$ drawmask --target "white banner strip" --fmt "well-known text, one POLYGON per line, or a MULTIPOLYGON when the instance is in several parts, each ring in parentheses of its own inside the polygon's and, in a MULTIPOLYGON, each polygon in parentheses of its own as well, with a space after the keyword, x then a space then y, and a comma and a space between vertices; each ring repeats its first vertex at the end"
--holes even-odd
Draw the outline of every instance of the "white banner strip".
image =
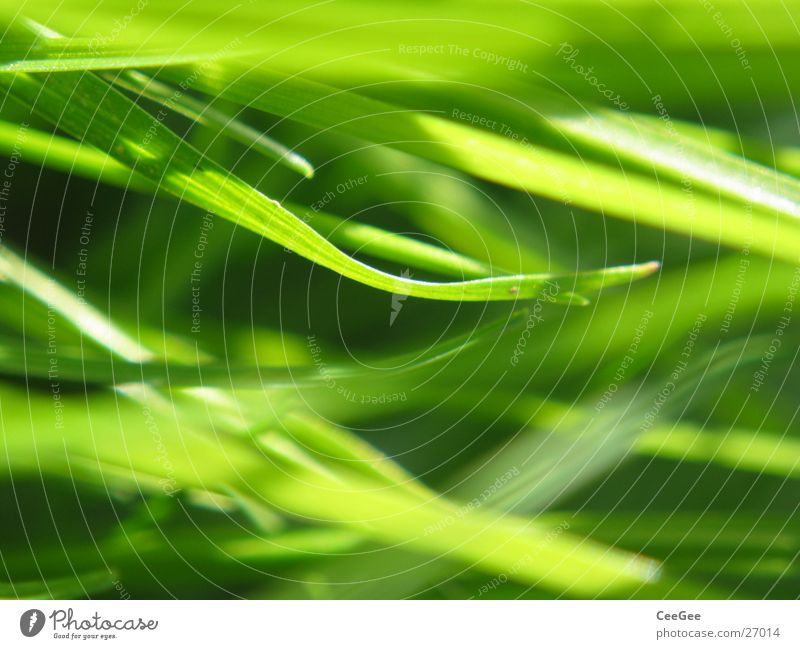
POLYGON ((800 602, 791 601, 373 601, 128 601, 0 601, 0 647, 94 646, 131 647, 153 649, 161 647, 212 646, 234 649, 241 647, 340 647, 350 649, 404 649, 424 647, 492 648, 509 644, 516 647, 573 646, 631 648, 685 646, 800 648, 800 602))

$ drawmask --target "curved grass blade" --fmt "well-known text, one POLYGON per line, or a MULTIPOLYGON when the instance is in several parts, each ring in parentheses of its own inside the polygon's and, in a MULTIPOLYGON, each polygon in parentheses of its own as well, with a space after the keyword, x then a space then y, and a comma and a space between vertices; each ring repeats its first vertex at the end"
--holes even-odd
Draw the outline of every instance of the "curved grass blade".
MULTIPOLYGON (((782 215, 789 218, 776 219, 771 211, 750 209, 739 200, 728 200, 701 192, 687 192, 677 183, 660 183, 657 178, 621 171, 610 166, 531 143, 521 143, 512 138, 447 119, 440 115, 409 110, 297 77, 289 77, 264 69, 248 70, 236 65, 206 67, 198 76, 195 87, 202 91, 315 127, 329 129, 364 140, 391 146, 458 169, 487 180, 609 215, 738 247, 747 245, 760 252, 794 262, 800 242, 800 221, 793 217, 797 207, 793 202, 780 201, 782 215)), ((170 69, 162 71, 167 78, 176 79, 187 72, 170 69)), ((773 171, 765 170, 772 182, 782 180, 773 171)), ((720 162, 720 172, 727 168, 720 162)), ((707 179, 708 186, 716 185, 707 179)))
POLYGON ((201 124, 215 128, 248 147, 268 158, 276 160, 307 178, 314 177, 314 169, 310 162, 297 153, 238 119, 177 89, 135 70, 126 70, 116 74, 107 74, 104 78, 109 82, 143 96, 167 107, 201 124))
POLYGON ((377 227, 351 220, 346 220, 326 212, 315 211, 299 205, 292 205, 291 208, 294 213, 303 218, 319 232, 341 247, 385 260, 414 265, 418 268, 447 276, 473 278, 478 278, 491 273, 491 269, 488 265, 461 254, 405 236, 393 233, 377 227))
POLYGON ((162 124, 95 75, 64 72, 42 78, 26 74, 0 75, 0 85, 7 93, 46 119, 84 142, 92 144, 158 185, 161 189, 232 221, 346 277, 388 292, 424 298, 453 301, 515 300, 536 298, 565 303, 575 302, 575 293, 629 282, 654 272, 658 265, 650 263, 569 274, 539 274, 502 276, 447 283, 428 282, 395 276, 378 270, 351 258, 282 206, 206 158, 162 124), (555 285, 557 290, 545 290, 555 285))
MULTIPOLYGON (((484 325, 464 335, 437 343, 422 356, 412 353, 380 361, 387 367, 397 369, 365 370, 362 365, 313 367, 268 367, 202 362, 198 355, 197 364, 187 364, 184 359, 157 359, 155 354, 130 336, 91 304, 80 298, 4 245, 0 250, 0 279, 13 283, 23 291, 63 316, 79 330, 122 360, 85 352, 81 347, 70 355, 62 348, 57 361, 60 380, 107 385, 142 383, 175 387, 205 387, 224 386, 237 388, 298 387, 326 384, 331 381, 374 376, 382 379, 404 374, 447 361, 462 352, 496 338, 506 327, 523 318, 525 313, 522 309, 508 318, 484 325)), ((52 368, 52 356, 49 349, 29 348, 15 339, 0 342, 0 372, 47 378, 52 368)))
MULTIPOLYGON (((289 204, 290 210, 337 246, 384 260, 393 261, 447 276, 462 278, 478 278, 492 273, 490 266, 462 254, 350 219, 346 220, 332 214, 314 210, 298 204, 289 204)), ((24 129, 24 138, 20 138, 20 126, 0 119, 0 152, 10 155, 17 149, 22 153, 22 160, 119 187, 150 193, 159 191, 157 186, 97 149, 60 136, 29 127, 24 129)))

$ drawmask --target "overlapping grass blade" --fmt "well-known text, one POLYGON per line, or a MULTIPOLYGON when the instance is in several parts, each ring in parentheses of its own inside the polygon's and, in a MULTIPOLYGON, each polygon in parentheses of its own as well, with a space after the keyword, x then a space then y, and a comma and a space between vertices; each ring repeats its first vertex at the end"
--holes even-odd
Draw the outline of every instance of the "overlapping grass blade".
MULTIPOLYGON (((188 72, 164 71, 169 78, 182 83, 190 77, 194 87, 301 122, 402 148, 489 180, 616 216, 733 245, 752 245, 761 252, 794 261, 793 251, 800 239, 797 221, 800 210, 800 183, 773 170, 746 162, 713 145, 682 137, 675 128, 664 129, 655 120, 616 114, 598 108, 576 118, 563 101, 554 107, 551 99, 536 107, 546 129, 596 147, 610 145, 625 158, 667 172, 673 184, 658 183, 657 179, 628 174, 548 148, 536 142, 528 143, 425 113, 414 112, 295 77, 288 77, 262 69, 250 70, 232 65, 210 65, 188 72), (687 178, 695 185, 713 193, 682 192, 681 182, 687 178), (717 191, 728 197, 730 202, 714 197, 717 191), (771 216, 773 212, 784 217, 776 224, 771 216), (750 204, 760 208, 752 213, 750 204)), ((81 59, 86 70, 106 66, 101 54, 95 63, 81 59)), ((63 48, 69 52, 70 40, 64 40, 63 48)), ((107 67, 127 67, 117 61, 107 67)))
MULTIPOLYGON (((707 193, 684 191, 679 182, 663 183, 656 178, 621 171, 597 162, 495 133, 428 113, 412 111, 296 77, 287 77, 263 69, 248 70, 232 65, 210 67, 197 76, 196 88, 293 120, 398 148, 500 184, 625 219, 739 247, 748 246, 763 253, 795 262, 800 236, 796 201, 779 193, 766 203, 786 218, 776 220, 770 212, 752 210, 741 201, 724 200, 707 193)), ((679 175, 689 169, 709 187, 721 187, 736 196, 756 196, 766 187, 765 178, 778 187, 791 185, 793 181, 767 169, 757 169, 759 177, 744 176, 748 185, 740 191, 721 176, 730 170, 735 178, 742 178, 741 165, 719 150, 717 167, 709 173, 681 155, 661 156, 661 161, 679 175)), ((654 131, 654 154, 665 150, 663 134, 654 131)), ((166 69, 165 76, 177 80, 188 73, 166 69)), ((641 135, 638 146, 647 157, 648 139, 641 135)))
POLYGON ((389 292, 424 298, 461 301, 511 300, 535 298, 571 302, 574 293, 623 283, 651 274, 658 266, 651 263, 564 275, 547 274, 502 276, 442 284, 394 276, 375 269, 349 257, 286 209, 209 160, 94 74, 63 72, 40 78, 26 74, 0 76, 0 82, 6 93, 80 140, 94 145, 160 186, 164 190, 228 219, 347 277, 389 292), (556 291, 545 291, 551 283, 559 287, 556 291))
MULTIPOLYGON (((64 421, 63 429, 53 429, 45 404, 25 413, 7 407, 16 397, 12 390, 3 389, 0 399, 3 429, 16 431, 2 450, 2 466, 39 472, 43 465, 53 475, 61 474, 94 481, 132 482, 139 487, 156 489, 168 482, 172 489, 197 488, 218 493, 233 485, 297 516, 344 525, 382 542, 405 543, 421 552, 445 554, 487 572, 510 571, 518 581, 542 584, 556 591, 586 594, 623 590, 653 581, 657 575, 655 563, 568 535, 552 538, 548 526, 505 516, 495 518, 486 514, 461 516, 458 507, 443 500, 425 503, 404 489, 392 489, 353 474, 341 481, 336 473, 292 462, 291 473, 264 461, 264 457, 250 445, 227 437, 214 439, 179 426, 173 418, 142 410, 142 404, 123 405, 114 399, 94 399, 90 412, 83 401, 65 396, 61 404, 64 421), (106 409, 115 415, 106 419, 102 436, 85 434, 106 409), (156 457, 150 451, 150 432, 155 425, 165 452, 156 457), (440 521, 452 516, 453 522, 442 527, 440 521)), ((32 404, 51 399, 46 395, 31 395, 32 404)), ((285 458, 271 455, 274 462, 285 462, 285 458)))
POLYGON ((178 52, 173 48, 140 46, 132 53, 130 46, 101 43, 88 39, 62 39, 55 37, 56 33, 30 21, 29 23, 44 37, 33 41, 23 36, 7 35, 4 39, 0 54, 0 72, 28 72, 33 73, 57 71, 106 70, 134 67, 138 68, 155 67, 213 61, 229 56, 242 56, 248 53, 234 47, 224 50, 214 50, 183 48, 178 52))
MULTIPOLYGON (((337 246, 384 260, 401 262, 423 270, 459 278, 478 278, 492 273, 489 266, 464 255, 351 219, 343 219, 332 214, 316 210, 297 204, 289 204, 291 211, 337 246)), ((157 185, 136 174, 116 160, 90 146, 28 126, 24 131, 24 137, 20 137, 20 126, 0 120, 0 152, 11 155, 16 151, 26 163, 37 164, 118 187, 149 193, 158 192, 157 185)))
MULTIPOLYGON (((315 366, 287 367, 253 366, 200 359, 193 365, 183 360, 158 359, 148 349, 133 344, 116 326, 99 317, 92 307, 86 305, 74 322, 86 326, 85 312, 92 313, 92 320, 84 331, 111 351, 121 356, 120 361, 75 347, 74 351, 62 348, 58 357, 58 374, 61 381, 89 385, 114 386, 131 383, 144 383, 154 386, 178 388, 195 387, 234 387, 239 390, 290 387, 300 388, 329 385, 333 382, 350 379, 386 380, 446 362, 473 347, 478 347, 496 339, 510 323, 502 320, 485 325, 470 333, 437 343, 423 354, 412 353, 392 358, 381 358, 380 362, 396 369, 368 369, 362 364, 326 364, 323 369, 315 366), (114 332, 110 338, 108 332, 114 332)), ((46 379, 53 368, 52 351, 34 346, 27 348, 16 337, 3 340, 0 336, 0 373, 46 379)))
POLYGON ((787 435, 780 436, 773 433, 736 430, 726 432, 702 430, 684 424, 669 428, 661 428, 650 431, 641 437, 636 444, 636 452, 643 454, 683 461, 705 462, 718 464, 740 470, 746 470, 794 478, 800 478, 800 441, 787 435))
POLYGON ((179 88, 174 88, 136 70, 125 70, 116 74, 107 74, 105 77, 109 82, 132 91, 167 107, 201 124, 215 128, 257 152, 281 163, 308 178, 314 177, 314 168, 305 158, 265 134, 258 131, 239 119, 231 116, 222 111, 187 94, 179 88))

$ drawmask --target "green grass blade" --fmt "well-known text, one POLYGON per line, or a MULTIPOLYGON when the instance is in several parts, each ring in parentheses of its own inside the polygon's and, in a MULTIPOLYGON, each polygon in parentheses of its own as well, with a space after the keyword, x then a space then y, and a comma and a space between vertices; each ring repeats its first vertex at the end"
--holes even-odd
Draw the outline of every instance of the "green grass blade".
MULTIPOLYGON (((748 245, 764 254, 795 262, 800 239, 800 223, 793 216, 798 207, 791 199, 779 201, 781 212, 790 218, 777 220, 767 211, 751 210, 739 200, 723 200, 710 194, 684 191, 679 182, 659 183, 658 179, 633 173, 622 173, 619 169, 530 143, 521 143, 512 138, 428 113, 412 111, 296 77, 287 78, 278 73, 262 70, 247 71, 235 66, 211 66, 198 76, 196 87, 206 92, 319 128, 332 129, 345 134, 398 148, 494 182, 609 215, 738 247, 748 245)), ((760 170, 774 182, 789 182, 770 170, 760 170)), ((188 73, 168 69, 164 75, 176 80, 188 73)), ((716 187, 723 179, 706 176, 706 186, 716 187)), ((687 169, 691 161, 680 159, 672 167, 687 169)), ((721 155, 720 172, 725 171, 725 156, 721 155)), ((753 188, 746 191, 748 195, 757 190, 753 188)))
POLYGON ((199 49, 195 51, 163 47, 137 46, 133 52, 130 46, 99 43, 94 42, 90 39, 62 39, 54 36, 54 32, 28 21, 41 33, 50 35, 33 42, 23 37, 11 36, 4 38, 0 53, 0 72, 11 73, 23 72, 34 73, 57 71, 107 70, 129 68, 160 68, 165 66, 207 62, 230 56, 243 56, 250 53, 232 48, 227 51, 199 49))
MULTIPOLYGON (((388 261, 401 262, 413 267, 448 276, 463 278, 476 278, 490 274, 491 270, 488 265, 452 251, 350 219, 346 220, 332 214, 314 210, 298 204, 289 204, 291 211, 336 245, 345 249, 388 261)), ((0 120, 0 152, 9 155, 17 151, 25 162, 40 165, 126 189, 133 189, 147 193, 158 192, 157 186, 97 149, 60 136, 29 127, 24 129, 24 138, 20 138, 20 127, 10 122, 0 120)))
POLYGON ((175 88, 135 70, 126 70, 116 74, 107 74, 104 78, 109 82, 148 98, 202 124, 216 129, 268 158, 276 160, 309 179, 314 176, 314 169, 310 162, 297 153, 238 119, 222 111, 187 94, 179 88, 175 88))
POLYGON ((688 425, 678 425, 671 428, 660 428, 649 431, 638 440, 635 449, 637 453, 683 461, 713 463, 739 470, 745 470, 793 478, 800 478, 800 441, 788 436, 780 436, 770 433, 733 430, 727 432, 698 430, 688 425))
MULTIPOLYGON (((57 367, 59 379, 67 383, 112 386, 138 383, 175 388, 196 387, 226 387, 240 390, 290 387, 299 388, 329 385, 333 382, 350 379, 385 380, 415 372, 427 367, 443 364, 469 349, 487 344, 495 340, 509 324, 505 319, 485 325, 468 334, 442 341, 431 347, 423 354, 411 353, 389 358, 383 357, 375 361, 394 369, 367 369, 362 363, 328 364, 324 366, 278 367, 246 365, 198 359, 196 364, 167 359, 156 359, 153 353, 135 343, 115 325, 88 304, 83 303, 51 279, 46 293, 41 294, 68 315, 70 319, 96 341, 119 356, 122 360, 90 353, 80 348, 59 350, 57 367)), ((46 379, 54 366, 51 350, 23 344, 17 339, 4 340, 0 336, 0 373, 46 379)), ((511 320, 521 320, 523 315, 521 311, 511 320)))
MULTIPOLYGON (((124 359, 131 361, 145 361, 153 358, 153 354, 138 342, 116 326, 108 317, 67 289, 54 279, 23 259, 9 248, 7 244, 0 247, 0 280, 17 286, 71 322, 88 337, 124 359)), ((22 351, 18 348, 12 354, 18 357, 10 363, 19 363, 22 351)), ((41 363, 49 365, 46 357, 41 363)))
POLYGON ((53 427, 50 395, 29 395, 32 410, 24 412, 8 406, 19 396, 4 387, 0 393, 0 420, 6 444, 0 448, 1 467, 15 467, 15 472, 43 472, 106 484, 126 483, 154 490, 167 485, 172 489, 195 488, 223 492, 231 485, 263 499, 296 517, 347 526, 381 542, 404 543, 420 552, 446 555, 493 575, 503 571, 522 583, 541 583, 554 591, 585 595, 601 592, 622 592, 657 579, 656 563, 567 534, 554 536, 549 526, 501 515, 485 514, 462 516, 458 507, 440 500, 426 504, 402 490, 381 488, 380 484, 351 475, 345 483, 325 471, 315 471, 295 463, 280 468, 269 463, 252 446, 230 438, 199 435, 175 422, 173 416, 161 417, 143 410, 141 404, 122 405, 118 400, 94 395, 88 411, 86 400, 65 395, 62 401, 63 427, 53 427), (152 454, 154 426, 163 452, 152 454), (92 435, 94 421, 104 420, 102 435, 92 435), (455 517, 451 525, 436 527, 447 516, 455 517))
POLYGON ((236 223, 344 276, 388 292, 430 299, 461 301, 513 300, 539 298, 563 302, 574 302, 573 294, 626 283, 654 272, 658 265, 650 263, 569 274, 539 274, 492 277, 459 282, 439 283, 403 278, 380 271, 351 258, 282 206, 215 164, 95 75, 66 72, 39 78, 29 75, 0 76, 0 87, 46 119, 81 140, 92 144, 159 185, 162 189, 236 223), (545 290, 555 285, 556 290, 545 290))

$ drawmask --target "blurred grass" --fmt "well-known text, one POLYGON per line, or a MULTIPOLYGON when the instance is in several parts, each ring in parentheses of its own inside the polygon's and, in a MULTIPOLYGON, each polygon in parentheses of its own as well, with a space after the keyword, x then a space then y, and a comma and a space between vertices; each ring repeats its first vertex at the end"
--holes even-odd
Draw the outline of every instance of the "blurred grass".
POLYGON ((795 3, 696 3, 495 2, 254 2, 222 9, 212 3, 38 2, 3 9, 4 32, 0 47, 0 151, 6 158, 0 186, 0 466, 3 480, 0 597, 437 597, 796 597, 798 586, 798 438, 795 303, 800 281, 797 92, 795 3), (608 102, 590 76, 625 102, 608 102))

